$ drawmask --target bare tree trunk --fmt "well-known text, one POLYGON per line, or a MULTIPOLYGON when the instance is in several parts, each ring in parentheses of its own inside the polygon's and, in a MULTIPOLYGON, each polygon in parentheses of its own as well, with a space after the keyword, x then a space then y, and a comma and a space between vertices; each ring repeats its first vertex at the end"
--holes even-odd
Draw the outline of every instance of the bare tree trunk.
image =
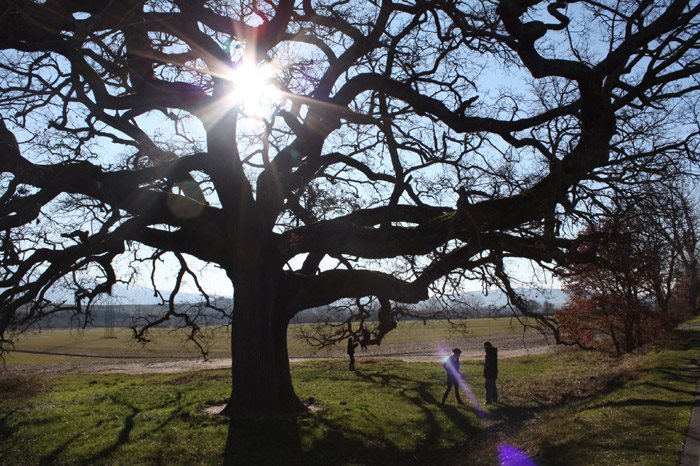
POLYGON ((231 329, 232 375, 231 396, 223 414, 230 415, 229 431, 224 454, 224 465, 248 464, 245 459, 251 454, 260 459, 260 464, 268 464, 267 455, 277 459, 280 455, 297 456, 300 450, 295 414, 305 412, 306 408, 296 395, 291 378, 287 345, 287 330, 289 319, 285 306, 278 298, 282 276, 282 263, 262 237, 250 235, 245 242, 247 249, 238 253, 239 260, 228 271, 234 285, 234 303, 231 329), (259 431, 266 431, 268 425, 279 429, 280 423, 287 425, 283 438, 260 435, 259 431))
POLYGON ((688 296, 690 308, 694 315, 698 315, 700 313, 700 309, 698 306, 698 295, 700 291, 700 280, 698 274, 698 262, 697 258, 693 257, 689 266, 689 296, 688 296))
POLYGON ((231 342, 232 354, 232 391, 227 410, 232 418, 246 418, 282 416, 302 412, 306 409, 296 395, 291 380, 287 347, 287 331, 288 319, 275 303, 277 283, 259 272, 254 276, 250 276, 248 280, 239 280, 235 289, 231 342))
POLYGON ((287 320, 275 306, 275 285, 256 275, 247 282, 238 283, 235 289, 231 339, 232 357, 232 380, 231 395, 226 410, 230 417, 223 464, 228 465, 252 464, 249 459, 256 458, 255 464, 270 464, 281 457, 296 458, 301 452, 297 421, 294 415, 307 410, 296 395, 291 379, 287 348, 287 320), (284 432, 271 437, 263 433, 272 429, 284 432))
POLYGON ((624 325, 624 350, 627 354, 631 352, 637 347, 636 343, 637 339, 636 324, 635 326, 636 320, 635 311, 630 311, 628 310, 625 316, 624 325))
POLYGON ((616 356, 620 356, 622 353, 619 341, 618 340, 617 335, 614 324, 610 322, 609 326, 609 330, 612 342, 613 342, 616 352, 616 356))

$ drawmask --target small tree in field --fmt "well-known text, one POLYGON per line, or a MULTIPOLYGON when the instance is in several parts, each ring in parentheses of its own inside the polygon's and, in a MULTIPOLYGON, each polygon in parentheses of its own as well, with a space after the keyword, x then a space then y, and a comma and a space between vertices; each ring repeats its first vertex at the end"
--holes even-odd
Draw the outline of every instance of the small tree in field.
POLYGON ((594 265, 588 265, 576 271, 576 278, 564 287, 571 296, 564 307, 556 313, 560 334, 564 342, 575 344, 588 349, 596 348, 603 349, 613 346, 617 355, 632 351, 645 343, 652 341, 671 328, 673 322, 668 314, 661 312, 651 303, 644 300, 644 294, 641 289, 610 270, 594 265))
MULTIPOLYGON (((557 314, 560 333, 564 341, 589 348, 613 346, 617 354, 631 351, 655 339, 673 326, 681 314, 673 307, 674 297, 687 282, 687 264, 692 262, 684 259, 687 249, 673 238, 692 236, 694 226, 686 217, 678 218, 672 206, 680 200, 667 190, 664 198, 657 193, 644 198, 627 199, 603 225, 599 232, 601 239, 596 262, 576 265, 569 269, 564 281, 569 300, 557 314)), ((681 196, 682 205, 686 198, 681 196)))
MULTIPOLYGON (((234 287, 231 319, 232 385, 229 409, 233 418, 275 416, 303 411, 290 377, 286 338, 288 322, 299 312, 347 299, 372 299, 377 301, 381 335, 393 329, 396 303, 417 303, 434 294, 459 292, 463 280, 505 273, 512 257, 565 265, 581 259, 576 234, 606 203, 605 196, 639 178, 653 182, 689 159, 697 142, 699 4, 686 0, 652 2, 499 0, 418 2, 293 0, 237 2, 225 0, 0 0, 0 337, 0 346, 11 345, 12 335, 59 311, 87 318, 96 299, 118 283, 134 282, 136 273, 152 274, 155 292, 169 291, 162 316, 136 331, 141 338, 151 326, 180 314, 173 303, 187 280, 211 304, 197 270, 207 264, 221 269, 234 287), (156 273, 166 255, 173 270, 172 282, 158 282, 156 273), (55 288, 72 289, 69 299, 56 299, 55 288)), ((199 324, 192 315, 180 315, 197 339, 199 324)))

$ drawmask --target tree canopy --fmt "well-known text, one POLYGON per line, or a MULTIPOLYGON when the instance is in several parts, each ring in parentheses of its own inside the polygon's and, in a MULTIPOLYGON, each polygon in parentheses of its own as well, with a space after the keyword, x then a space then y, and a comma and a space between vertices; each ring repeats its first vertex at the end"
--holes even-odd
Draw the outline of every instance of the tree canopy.
MULTIPOLYGON (((433 293, 453 293, 465 278, 493 280, 507 272, 508 258, 526 258, 552 266, 584 260, 595 251, 595 237, 578 235, 611 198, 686 170, 696 155, 698 128, 698 2, 688 0, 640 1, 451 1, 356 1, 294 0, 235 2, 223 0, 1 0, 0 5, 0 229, 3 249, 0 265, 0 340, 59 310, 88 316, 93 300, 119 282, 133 280, 130 260, 156 264, 166 254, 172 254, 179 269, 171 288, 176 295, 185 277, 196 280, 193 258, 222 268, 233 283, 232 346, 234 370, 231 406, 237 415, 260 415, 301 410, 289 377, 285 335, 288 321, 299 311, 346 298, 376 297, 381 305, 379 335, 392 329, 392 302, 417 303, 433 293), (59 285, 73 289, 72 299, 55 302, 50 292, 59 285)), ((177 312, 172 298, 164 319, 177 312)))

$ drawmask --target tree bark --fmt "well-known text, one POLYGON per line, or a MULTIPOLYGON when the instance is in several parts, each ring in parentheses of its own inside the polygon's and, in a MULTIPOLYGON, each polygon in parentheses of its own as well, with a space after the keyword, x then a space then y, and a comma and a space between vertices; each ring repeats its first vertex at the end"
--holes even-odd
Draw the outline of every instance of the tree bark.
POLYGON ((288 318, 277 298, 279 285, 279 270, 275 271, 269 266, 263 267, 265 261, 256 261, 254 264, 261 267, 249 269, 249 273, 242 276, 239 274, 234 283, 234 303, 231 336, 232 362, 232 392, 226 411, 233 418, 265 418, 290 415, 302 412, 306 409, 296 395, 291 378, 287 347, 287 334, 288 318))
POLYGON ((689 271, 689 294, 688 298, 690 307, 694 315, 700 314, 700 309, 698 306, 698 296, 700 288, 700 280, 698 276, 698 260, 694 257, 693 257, 690 264, 689 271))

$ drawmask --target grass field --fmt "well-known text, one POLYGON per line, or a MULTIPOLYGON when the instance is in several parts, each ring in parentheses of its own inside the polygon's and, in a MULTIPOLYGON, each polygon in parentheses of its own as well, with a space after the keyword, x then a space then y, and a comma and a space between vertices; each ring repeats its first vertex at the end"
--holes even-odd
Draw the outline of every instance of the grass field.
MULTIPOLYGON (((183 331, 160 329, 153 331, 153 341, 144 346, 135 342, 129 329, 115 329, 115 338, 104 338, 104 329, 94 328, 82 331, 58 329, 26 334, 17 338, 16 349, 52 353, 56 355, 41 354, 11 353, 7 355, 6 364, 46 364, 76 360, 69 354, 132 358, 200 358, 199 349, 191 343, 187 343, 183 331)), ((484 339, 494 339, 501 348, 531 346, 545 344, 540 336, 530 329, 524 336, 522 327, 517 321, 507 318, 492 319, 475 319, 466 321, 467 335, 460 334, 451 329, 447 321, 428 321, 425 325, 419 321, 400 322, 398 327, 387 336, 380 347, 371 347, 368 354, 427 353, 434 352, 439 342, 449 346, 460 346, 464 349, 480 350, 484 339)), ((298 338, 298 327, 303 324, 290 325, 288 336, 289 354, 293 357, 328 356, 342 357, 345 353, 345 347, 338 347, 317 351, 298 338)), ((229 333, 225 327, 206 332, 211 358, 230 357, 229 333)))
MULTIPOLYGON (((389 464, 414 465, 499 465, 499 454, 509 445, 528 455, 539 465, 676 465, 683 445, 698 376, 688 368, 700 359, 700 331, 692 329, 678 330, 661 346, 619 359, 574 350, 500 361, 499 384, 502 404, 489 406, 479 415, 484 394, 479 364, 469 364, 464 368, 478 404, 468 408, 437 404, 444 388, 443 373, 438 364, 401 362, 390 360, 365 361, 357 372, 347 372, 344 361, 314 361, 292 365, 294 382, 300 397, 321 408, 319 412, 271 422, 254 421, 241 424, 232 432, 238 464, 361 465, 389 464)), ((0 378, 0 463, 11 465, 42 464, 220 464, 227 435, 227 419, 204 414, 202 408, 222 403, 229 392, 230 374, 226 370, 164 375, 109 375, 81 374, 44 379, 0 378)))

